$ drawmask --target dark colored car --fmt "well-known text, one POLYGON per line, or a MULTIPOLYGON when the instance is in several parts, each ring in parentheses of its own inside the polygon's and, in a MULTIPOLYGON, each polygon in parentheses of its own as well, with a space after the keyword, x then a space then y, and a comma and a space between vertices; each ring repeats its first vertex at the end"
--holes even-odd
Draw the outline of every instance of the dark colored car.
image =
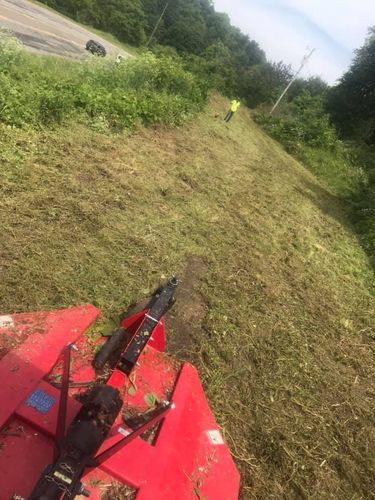
POLYGON ((86 44, 86 49, 94 55, 97 55, 102 57, 106 56, 106 50, 104 46, 98 42, 94 40, 89 40, 86 44))

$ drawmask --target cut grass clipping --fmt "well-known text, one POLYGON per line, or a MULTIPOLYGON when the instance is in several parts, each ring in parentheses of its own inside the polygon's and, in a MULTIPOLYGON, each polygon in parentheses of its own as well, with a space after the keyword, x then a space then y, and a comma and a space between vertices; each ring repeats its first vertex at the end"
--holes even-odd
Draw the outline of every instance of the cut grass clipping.
POLYGON ((178 131, 160 127, 128 135, 101 134, 80 123, 54 129, 15 128, 0 125, 0 228, 0 313, 60 308, 90 302, 102 308, 107 317, 115 318, 128 305, 148 295, 161 281, 174 272, 182 277, 180 301, 169 316, 168 337, 197 365, 211 404, 242 474, 242 498, 330 498, 351 499, 370 498, 375 490, 374 477, 373 349, 374 343, 374 300, 371 290, 373 275, 367 259, 343 214, 341 202, 252 123, 245 109, 240 110, 228 127, 223 121, 228 101, 214 97, 206 111, 178 131), (178 326, 183 318, 190 329, 178 326), (191 335, 186 345, 182 334, 191 335))

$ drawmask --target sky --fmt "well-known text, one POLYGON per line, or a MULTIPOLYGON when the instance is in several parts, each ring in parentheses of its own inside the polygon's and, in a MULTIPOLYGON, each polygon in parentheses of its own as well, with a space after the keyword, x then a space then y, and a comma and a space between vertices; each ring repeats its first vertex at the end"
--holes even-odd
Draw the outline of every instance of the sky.
POLYGON ((353 57, 353 51, 362 45, 366 36, 368 27, 375 25, 375 0, 214 0, 215 8, 219 12, 226 12, 230 17, 232 24, 238 27, 252 39, 258 42, 260 46, 266 53, 268 59, 274 61, 282 61, 297 70, 304 55, 311 49, 316 49, 309 62, 300 75, 307 78, 314 75, 320 76, 332 85, 348 68, 353 57))

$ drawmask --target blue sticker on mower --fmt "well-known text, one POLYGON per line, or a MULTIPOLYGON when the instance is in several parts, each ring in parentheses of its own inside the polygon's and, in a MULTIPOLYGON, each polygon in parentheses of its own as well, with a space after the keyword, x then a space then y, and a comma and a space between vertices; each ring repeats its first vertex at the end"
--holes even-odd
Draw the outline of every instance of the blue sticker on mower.
POLYGON ((29 406, 33 408, 39 412, 43 414, 47 414, 55 403, 55 398, 51 396, 43 391, 38 389, 33 392, 26 401, 27 406, 29 406))

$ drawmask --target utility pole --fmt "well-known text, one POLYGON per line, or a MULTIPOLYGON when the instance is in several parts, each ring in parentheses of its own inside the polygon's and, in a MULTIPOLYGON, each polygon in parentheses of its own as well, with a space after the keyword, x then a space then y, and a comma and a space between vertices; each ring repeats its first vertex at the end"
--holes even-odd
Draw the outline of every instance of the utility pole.
POLYGON ((301 62, 301 64, 299 68, 280 96, 276 103, 274 105, 270 112, 271 116, 275 110, 276 109, 283 98, 292 84, 296 79, 303 68, 308 62, 310 58, 315 50, 315 48, 313 48, 310 52, 310 53, 304 56, 301 62))
POLYGON ((168 7, 169 3, 169 1, 167 1, 161 14, 150 36, 148 41, 147 42, 146 47, 148 47, 157 30, 162 19, 168 7))

